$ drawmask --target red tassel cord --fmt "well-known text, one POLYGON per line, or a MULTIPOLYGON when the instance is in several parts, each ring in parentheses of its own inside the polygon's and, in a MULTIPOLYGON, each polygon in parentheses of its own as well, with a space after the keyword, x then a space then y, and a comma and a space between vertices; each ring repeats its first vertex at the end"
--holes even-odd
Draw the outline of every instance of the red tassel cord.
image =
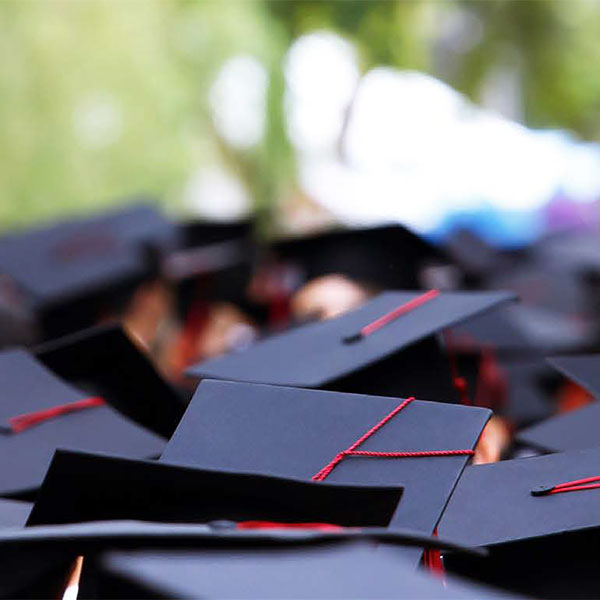
POLYGON ((358 341, 374 333, 391 322, 404 315, 412 311, 437 297, 441 293, 437 290, 433 289, 407 302, 393 310, 385 314, 374 321, 361 328, 358 333, 347 337, 344 341, 350 343, 358 341))
MULTIPOLYGON (((424 549, 423 562, 426 569, 434 575, 443 579, 444 579, 445 573, 442 556, 440 551, 436 549, 424 549)), ((438 536, 437 527, 433 533, 434 537, 438 536)))
POLYGON ((541 486, 531 490, 531 495, 536 496, 542 496, 579 491, 585 491, 600 488, 600 476, 595 476, 582 479, 574 480, 552 486, 541 486))
POLYGON ((440 450, 409 452, 384 452, 362 451, 357 449, 387 423, 410 404, 415 399, 412 397, 405 400, 378 423, 370 429, 350 446, 345 450, 337 454, 333 459, 311 478, 315 481, 324 481, 340 462, 349 457, 382 458, 423 458, 449 456, 472 456, 475 452, 469 449, 459 450, 440 450))
POLYGON ((74 412, 105 405, 105 401, 99 397, 91 397, 85 399, 57 406, 42 410, 10 417, 8 423, 11 433, 20 433, 32 427, 49 420, 74 412))

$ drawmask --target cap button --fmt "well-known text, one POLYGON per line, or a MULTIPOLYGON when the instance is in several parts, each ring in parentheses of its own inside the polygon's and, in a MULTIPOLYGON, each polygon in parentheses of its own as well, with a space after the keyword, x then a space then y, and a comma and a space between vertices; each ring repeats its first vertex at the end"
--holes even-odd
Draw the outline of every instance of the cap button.
POLYGON ((532 496, 541 496, 549 494, 554 488, 554 486, 535 486, 530 492, 532 496))

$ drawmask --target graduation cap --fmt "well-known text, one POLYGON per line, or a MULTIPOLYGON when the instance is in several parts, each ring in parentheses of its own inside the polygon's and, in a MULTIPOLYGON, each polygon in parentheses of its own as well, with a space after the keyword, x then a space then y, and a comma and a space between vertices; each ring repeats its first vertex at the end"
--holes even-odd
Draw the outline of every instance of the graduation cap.
POLYGON ((490 377, 492 386, 499 384, 503 389, 501 402, 494 404, 493 409, 507 417, 518 426, 529 424, 549 417, 554 411, 552 396, 557 378, 555 373, 542 357, 541 350, 521 327, 514 317, 520 306, 507 306, 469 319, 452 328, 446 339, 455 354, 460 373, 469 382, 469 389, 475 390, 475 403, 477 404, 480 386, 485 387, 490 377))
POLYGON ((134 460, 96 454, 57 450, 38 494, 28 525, 52 524, 131 519, 161 522, 204 523, 218 521, 225 527, 228 520, 231 527, 267 524, 290 523, 300 527, 304 524, 326 524, 357 527, 385 526, 389 523, 401 500, 402 490, 400 486, 321 485, 317 483, 262 475, 226 472, 179 466, 153 461, 134 460))
POLYGON ((0 352, 0 369, 3 384, 0 393, 0 451, 4 459, 0 465, 0 495, 23 495, 35 491, 41 483, 55 449, 59 446, 92 451, 110 451, 127 456, 150 457, 159 455, 164 445, 163 439, 139 425, 114 408, 106 398, 83 391, 64 381, 28 352, 21 349, 0 352))
POLYGON ((276 549, 263 547, 245 548, 206 549, 192 552, 112 552, 102 556, 90 573, 86 573, 86 593, 95 582, 96 597, 142 598, 155 597, 182 598, 329 598, 467 598, 500 597, 501 594, 453 579, 445 582, 417 571, 399 557, 396 548, 383 545, 377 547, 361 541, 338 541, 334 543, 290 546, 276 549))
POLYGON ((92 324, 103 310, 119 310, 135 286, 144 279, 157 276, 158 264, 157 255, 171 247, 176 241, 176 231, 173 225, 150 205, 140 204, 83 219, 77 219, 8 234, 0 238, 0 272, 13 280, 30 312, 34 314, 45 337, 54 337, 92 324))
POLYGON ((390 527, 407 527, 428 533, 433 531, 447 500, 491 413, 487 410, 446 404, 262 385, 204 380, 199 386, 181 422, 161 457, 164 462, 205 468, 329 482, 377 485, 401 485, 404 489, 401 500, 390 521, 390 527))
POLYGON ((444 249, 456 264, 461 268, 465 275, 468 283, 475 284, 480 284, 492 271, 500 269, 506 264, 499 250, 489 244, 472 230, 465 228, 457 228, 448 236, 443 245, 444 249))
POLYGON ((26 523, 32 508, 32 504, 27 502, 14 500, 0 499, 0 528, 11 527, 23 527, 26 523))
MULTIPOLYGON (((583 449, 600 446, 597 434, 597 426, 600 422, 600 403, 595 401, 583 407, 569 412, 554 416, 521 431, 517 435, 517 441, 529 447, 546 452, 554 452, 583 449)), ((600 355, 574 355, 568 356, 556 357, 549 359, 549 363, 565 376, 583 387, 597 397, 599 392, 597 371, 600 364, 600 355)))
MULTIPOLYGON (((84 523, 72 525, 37 526, 16 530, 0 530, 0 597, 15 597, 22 588, 31 588, 31 583, 46 575, 46 586, 37 585, 37 592, 26 597, 50 597, 59 590, 47 586, 62 580, 74 556, 85 555, 84 578, 94 554, 113 549, 139 550, 144 549, 200 551, 219 548, 224 552, 259 549, 282 552, 291 547, 307 547, 355 541, 393 546, 398 554, 408 547, 429 549, 435 547, 458 552, 477 552, 446 540, 410 531, 391 531, 379 528, 324 531, 312 529, 286 529, 248 530, 185 524, 172 524, 126 521, 84 523), (47 575, 54 575, 50 582, 47 575)), ((91 597, 85 591, 79 597, 91 597)))
POLYGON ((435 335, 462 320, 513 299, 512 295, 502 292, 442 293, 432 290, 426 293, 410 292, 384 292, 359 308, 334 319, 305 325, 261 341, 243 351, 201 363, 190 368, 188 374, 200 378, 211 378, 339 390, 383 395, 414 396, 426 399, 445 401, 458 401, 447 357, 443 355, 435 335))
POLYGON ((185 401, 179 394, 157 371, 149 358, 129 337, 119 325, 104 325, 91 328, 45 343, 34 348, 35 357, 59 378, 70 383, 94 396, 101 396, 121 412, 165 438, 170 437, 184 412, 185 401))
POLYGON ((441 535, 454 537, 464 543, 488 548, 491 554, 484 560, 446 557, 446 566, 491 584, 540 597, 596 597, 600 584, 597 573, 598 530, 600 526, 600 479, 598 467, 600 463, 600 448, 506 461, 467 468, 457 486, 440 523, 439 530, 441 535))
POLYGON ((452 339, 457 351, 469 351, 483 347, 492 347, 497 355, 520 356, 539 355, 540 351, 515 320, 514 315, 520 306, 506 306, 490 312, 475 316, 464 321, 452 328, 452 339))
POLYGON ((276 242, 270 249, 279 260, 293 265, 301 270, 306 280, 329 274, 341 274, 360 282, 383 289, 419 289, 423 284, 422 271, 425 266, 444 264, 449 262, 443 251, 408 229, 400 225, 386 225, 373 228, 337 230, 276 242))
POLYGON ((257 252, 253 240, 253 222, 249 220, 225 222, 192 221, 178 224, 178 246, 164 259, 163 270, 166 277, 177 285, 178 309, 181 315, 185 317, 196 300, 213 300, 228 301, 244 304, 247 300, 245 292, 251 277, 253 261, 257 252))

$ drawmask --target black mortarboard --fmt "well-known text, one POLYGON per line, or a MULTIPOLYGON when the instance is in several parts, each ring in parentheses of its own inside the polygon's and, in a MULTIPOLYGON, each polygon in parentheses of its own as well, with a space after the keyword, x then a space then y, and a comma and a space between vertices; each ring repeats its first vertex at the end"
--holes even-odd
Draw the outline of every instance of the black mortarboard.
POLYGON ((20 527, 24 526, 28 519, 33 505, 27 502, 14 500, 0 499, 0 528, 11 527, 20 527))
POLYGON ((523 305, 535 308, 539 308, 565 315, 578 315, 585 307, 585 291, 575 274, 551 262, 532 259, 517 262, 514 266, 493 275, 488 283, 488 288, 510 290, 517 294, 523 305))
POLYGON ((458 351, 467 351, 483 347, 491 347, 499 355, 535 355, 540 352, 513 318, 514 313, 518 306, 506 306, 490 312, 475 316, 464 321, 452 329, 452 341, 458 351))
POLYGON ((46 337, 53 337, 92 324, 103 310, 116 309, 131 288, 145 278, 157 275, 158 255, 176 243, 176 229, 160 212, 148 205, 140 204, 83 219, 75 219, 24 231, 11 233, 0 238, 0 271, 15 282, 31 312, 35 315, 46 337))
POLYGON ((159 455, 165 443, 162 439, 134 422, 107 403, 109 399, 85 392, 65 382, 32 355, 24 350, 17 349, 0 352, 0 370, 3 384, 0 393, 0 421, 3 427, 0 437, 1 453, 4 458, 0 466, 0 495, 21 495, 36 490, 42 481, 55 449, 61 447, 93 451, 109 451, 127 456, 140 457, 150 457, 159 455))
POLYGON ((390 527, 407 527, 429 533, 433 531, 450 494, 491 413, 484 409, 417 401, 402 401, 396 398, 367 396, 262 385, 214 381, 202 381, 181 422, 162 455, 161 461, 204 468, 335 482, 403 486, 404 490, 400 505, 390 522, 390 527), (371 434, 357 450, 392 453, 390 457, 340 455, 370 430, 371 434), (417 452, 450 451, 450 456, 397 457, 394 453, 417 452))
POLYGON ((553 400, 553 393, 556 387, 556 375, 546 362, 540 358, 532 357, 501 361, 501 370, 505 375, 508 385, 507 405, 504 414, 514 423, 520 426, 538 422, 549 417, 555 411, 555 404, 553 400))
POLYGON ((218 222, 194 221, 178 224, 178 247, 170 253, 163 264, 163 271, 167 278, 177 283, 178 307, 180 313, 185 316, 195 300, 215 300, 235 302, 241 304, 246 302, 246 290, 250 282, 253 260, 256 253, 252 237, 253 233, 253 222, 249 220, 231 222, 218 222))
POLYGON ((600 398, 600 354, 586 354, 584 355, 574 355, 553 357, 548 359, 551 365, 555 367, 562 374, 590 392, 595 398, 600 398))
POLYGON ((90 521, 131 519, 160 522, 205 523, 212 521, 267 521, 281 523, 330 523, 335 525, 361 527, 386 526, 400 503, 402 487, 375 487, 337 484, 323 485, 312 482, 251 474, 225 472, 172 465, 162 462, 133 460, 103 455, 57 450, 37 497, 28 525, 71 523, 90 521))
POLYGON ((34 350, 36 358, 60 378, 94 395, 100 395, 126 415, 166 438, 171 436, 183 413, 184 401, 171 385, 161 377, 144 351, 136 345, 119 325, 107 325, 92 328, 37 346, 34 350))
MULTIPOLYGON (((598 426, 600 422, 600 404, 597 400, 583 407, 552 417, 521 431, 517 435, 517 441, 523 444, 545 452, 557 452, 569 450, 578 450, 600 446, 598 438, 598 426)), ((600 365, 600 355, 574 355, 570 356, 555 357, 549 360, 550 364, 564 375, 589 391, 597 398, 600 391, 598 369, 600 365)))
POLYGON ((431 400, 452 401, 457 399, 447 359, 442 353, 435 335, 462 320, 511 300, 512 296, 504 292, 437 293, 433 290, 424 294, 416 292, 385 292, 359 308, 334 319, 305 325, 256 343, 245 350, 195 365, 188 371, 191 376, 328 389, 383 395, 412 396, 431 400), (401 314, 376 330, 369 329, 397 311, 401 314))
POLYGON ((408 229, 400 225, 386 225, 373 228, 336 230, 278 242, 272 246, 273 253, 279 260, 292 264, 301 271, 306 280, 334 273, 341 274, 360 282, 384 289, 418 289, 424 284, 422 274, 425 267, 449 262, 443 251, 408 229))
POLYGON ((399 556, 396 548, 383 545, 376 547, 364 542, 339 542, 291 546, 276 549, 263 547, 245 548, 207 549, 185 553, 180 551, 109 553, 102 557, 99 567, 102 573, 97 597, 244 598, 425 598, 435 599, 447 597, 460 598, 502 597, 497 592, 453 579, 443 582, 438 578, 416 571, 399 556))
POLYGON ((465 228, 457 228, 448 236, 443 245, 446 252, 461 269, 466 277, 468 283, 479 284, 494 271, 502 268, 506 262, 498 249, 492 246, 472 230, 465 228))
POLYGON ((395 550, 394 554, 404 552, 407 547, 451 550, 462 552, 472 551, 444 539, 408 531, 391 531, 378 528, 366 529, 345 529, 334 531, 319 531, 312 529, 239 530, 203 525, 150 523, 127 521, 112 521, 70 525, 38 526, 0 531, 0 597, 13 597, 24 587, 30 588, 28 597, 53 597, 57 595, 56 583, 60 581, 73 558, 78 555, 85 555, 83 584, 86 589, 80 593, 80 597, 90 597, 89 591, 95 586, 90 585, 88 574, 92 567, 94 554, 111 549, 138 550, 142 549, 166 551, 173 549, 190 551, 231 553, 245 551, 271 551, 279 553, 291 548, 307 548, 356 542, 385 544, 395 550), (35 595, 31 595, 31 585, 42 574, 55 574, 53 578, 46 577, 45 586, 39 583, 35 595))
POLYGON ((528 593, 538 597, 596 597, 600 588, 597 570, 598 531, 600 527, 600 449, 512 460, 467 468, 461 478, 442 518, 439 529, 441 535, 454 537, 466 544, 488 547, 491 551, 486 560, 456 558, 446 562, 453 568, 493 584, 528 593))

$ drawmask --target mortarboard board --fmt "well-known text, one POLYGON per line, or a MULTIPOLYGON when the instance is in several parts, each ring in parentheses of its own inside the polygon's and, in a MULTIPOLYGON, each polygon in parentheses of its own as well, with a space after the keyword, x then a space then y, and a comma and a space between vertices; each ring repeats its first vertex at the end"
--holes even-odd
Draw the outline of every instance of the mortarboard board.
POLYGON ((14 500, 0 499, 0 528, 11 527, 21 527, 25 525, 32 509, 32 503, 14 500))
POLYGON ((448 401, 457 400, 447 359, 442 353, 434 334, 462 320, 513 299, 511 295, 503 292, 439 293, 433 290, 424 294, 411 292, 384 292, 359 308, 334 319, 305 325, 256 343, 245 350, 195 365, 187 371, 191 376, 317 388, 384 395, 415 396, 425 399, 448 401))
POLYGON ((249 219, 244 221, 226 222, 191 221, 178 224, 178 245, 166 258, 163 264, 163 271, 167 278, 177 283, 178 307, 180 313, 185 317, 195 300, 216 300, 237 302, 242 304, 246 302, 245 292, 250 280, 255 249, 252 238, 254 224, 249 219))
POLYGON ((363 229, 346 229, 329 231, 305 237, 280 241, 272 245, 272 252, 279 260, 292 264, 302 272, 306 280, 329 274, 341 274, 360 282, 384 289, 418 289, 423 285, 422 274, 423 267, 449 262, 443 251, 408 229, 400 225, 385 225, 363 229))
POLYGON ((133 342, 119 325, 106 325, 92 328, 37 346, 34 350, 37 359, 60 378, 88 391, 93 395, 100 395, 120 411, 165 438, 169 438, 183 414, 184 400, 167 381, 162 378, 144 352, 133 342))
POLYGON ((173 225, 151 206, 142 204, 86 218, 70 220, 23 231, 10 233, 0 238, 0 272, 14 281, 31 313, 35 316, 46 337, 53 337, 92 324, 102 310, 123 301, 131 287, 147 277, 156 275, 157 265, 151 255, 171 247, 176 241, 176 231, 173 225))
POLYGON ((251 548, 206 549, 192 552, 113 552, 101 557, 96 573, 97 597, 131 597, 224 598, 427 598, 436 599, 445 597, 462 598, 498 597, 502 594, 454 579, 445 582, 415 570, 398 556, 396 548, 383 545, 375 547, 364 542, 339 542, 298 546, 277 549, 251 548))
POLYGON ((431 534, 491 412, 484 409, 418 401, 262 385, 214 381, 202 381, 181 422, 159 460, 169 463, 212 469, 332 482, 378 485, 401 485, 404 489, 401 501, 390 522, 390 527, 408 527, 431 534), (349 456, 355 451, 376 452, 373 456, 349 456), (353 452, 341 454, 354 445, 353 452), (365 443, 354 444, 362 437, 365 443))
MULTIPOLYGON (((517 440, 522 444, 546 452, 557 452, 569 450, 578 450, 600 446, 597 433, 600 422, 600 403, 595 401, 583 407, 552 417, 521 431, 517 435, 517 440)), ((589 391, 596 397, 600 390, 597 383, 598 377, 597 372, 600 365, 600 355, 574 355, 551 358, 549 362, 561 373, 589 391)))
POLYGON ((468 351, 474 348, 487 347, 493 348, 497 355, 522 356, 539 355, 539 351, 515 321, 513 317, 515 309, 519 306, 508 306, 467 319, 452 329, 452 341, 458 351, 468 351))
POLYGON ((46 367, 30 353, 21 349, 0 352, 0 370, 3 384, 0 393, 0 418, 3 428, 0 438, 1 452, 3 459, 0 465, 0 495, 21 495, 30 493, 38 488, 41 483, 54 451, 58 446, 93 451, 110 451, 127 456, 150 457, 159 455, 164 445, 163 440, 119 412, 104 399, 80 390, 64 381, 46 367))
POLYGON ((475 232, 467 228, 457 228, 448 236, 443 245, 445 251, 462 270, 466 277, 468 283, 478 284, 493 272, 502 268, 506 261, 499 250, 488 243, 475 232))
POLYGON ((132 519, 157 522, 204 523, 214 521, 240 521, 265 521, 277 523, 329 523, 342 526, 367 527, 388 525, 401 500, 402 488, 398 486, 378 487, 333 484, 323 485, 311 482, 252 474, 225 472, 172 465, 162 462, 135 460, 103 455, 57 450, 38 494, 27 525, 71 523, 91 521, 132 519))
MULTIPOLYGON (((235 550, 270 549, 279 552, 294 546, 309 547, 315 545, 359 541, 395 546, 399 554, 409 547, 430 549, 435 547, 460 552, 473 552, 450 541, 412 531, 391 531, 379 528, 324 531, 305 529, 244 530, 200 525, 152 523, 128 521, 111 521, 69 525, 35 526, 22 529, 0 530, 0 591, 0 597, 15 598, 17 590, 31 587, 32 583, 43 575, 54 575, 49 582, 46 576, 45 586, 38 584, 36 594, 27 597, 50 597, 49 584, 56 593, 54 585, 63 578, 73 558, 78 555, 85 555, 84 576, 94 554, 111 549, 137 550, 142 549, 181 549, 197 551, 211 548, 231 552, 235 550)), ((84 592, 80 597, 88 596, 84 592)))
POLYGON ((445 561, 451 568, 490 583, 539 597, 595 597, 600 589, 596 561, 600 523, 599 449, 594 449, 512 460, 467 468, 457 486, 440 523, 440 534, 453 537, 465 543, 489 548, 490 553, 486 560, 454 558, 445 561))
POLYGON ((600 354, 586 354, 582 355, 559 356, 549 358, 548 362, 562 374, 590 392, 597 399, 600 395, 600 354))

